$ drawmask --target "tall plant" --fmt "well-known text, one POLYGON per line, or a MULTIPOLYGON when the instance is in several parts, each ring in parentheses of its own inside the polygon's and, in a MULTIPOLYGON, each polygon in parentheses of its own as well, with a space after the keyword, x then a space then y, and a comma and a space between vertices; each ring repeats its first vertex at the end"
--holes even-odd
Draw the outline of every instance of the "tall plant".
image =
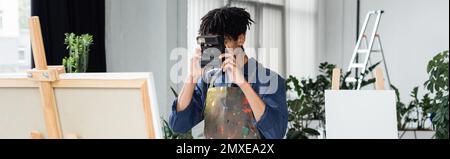
POLYGON ((429 75, 429 79, 425 82, 425 86, 431 93, 434 97, 432 99, 432 106, 429 110, 429 113, 433 113, 432 122, 436 131, 436 137, 440 139, 449 139, 449 51, 447 50, 435 56, 428 64, 427 71, 429 75))
POLYGON ((82 73, 87 71, 89 59, 89 53, 91 45, 93 45, 93 36, 88 34, 84 34, 79 36, 73 33, 66 33, 65 36, 65 43, 63 44, 67 45, 67 50, 69 50, 69 57, 65 57, 63 60, 63 65, 66 69, 66 72, 71 73, 82 73))
POLYGON ((398 89, 393 86, 392 86, 395 91, 397 95, 397 107, 398 129, 401 130, 430 130, 430 128, 425 125, 428 119, 429 119, 429 115, 428 111, 432 106, 432 104, 430 96, 428 93, 424 95, 420 100, 418 94, 419 87, 415 87, 411 93, 410 96, 412 97, 412 101, 410 101, 408 105, 406 105, 400 101, 398 90, 398 89))

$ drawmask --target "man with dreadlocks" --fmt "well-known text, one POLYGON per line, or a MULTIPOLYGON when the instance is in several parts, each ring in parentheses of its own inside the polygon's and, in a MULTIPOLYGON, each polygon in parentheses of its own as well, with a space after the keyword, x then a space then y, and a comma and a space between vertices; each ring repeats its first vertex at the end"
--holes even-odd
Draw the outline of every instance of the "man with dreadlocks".
MULTIPOLYGON (((200 66, 201 52, 198 48, 196 54, 191 60, 189 73, 178 99, 175 100, 173 104, 169 122, 170 127, 174 132, 181 133, 185 133, 189 131, 196 125, 208 117, 208 104, 225 103, 229 105, 240 101, 243 112, 233 112, 229 114, 238 116, 243 113, 251 113, 249 120, 244 116, 237 117, 237 119, 231 119, 228 115, 224 120, 220 120, 225 126, 211 126, 219 133, 228 132, 230 133, 239 132, 243 134, 240 138, 250 138, 252 129, 256 132, 254 136, 265 139, 282 139, 286 132, 288 121, 288 114, 287 110, 285 81, 282 77, 270 70, 265 68, 252 58, 248 58, 245 54, 243 46, 246 40, 246 32, 254 21, 251 18, 249 13, 242 8, 230 7, 222 7, 211 11, 201 19, 202 21, 199 32, 200 36, 211 35, 220 35, 224 37, 226 52, 219 57, 223 60, 220 70, 208 71, 208 75, 216 74, 217 71, 226 72, 226 76, 230 83, 236 86, 245 98, 233 97, 226 97, 227 100, 232 99, 241 100, 234 102, 224 102, 218 99, 216 103, 208 98, 210 98, 211 85, 217 86, 227 86, 227 82, 219 79, 210 82, 204 78, 203 70, 200 66), (270 75, 268 79, 260 79, 267 76, 265 75, 270 75), (257 69, 251 69, 254 65, 257 69), (248 109, 244 108, 248 104, 248 109), (245 122, 250 123, 245 126, 245 122)), ((212 120, 216 122, 215 117, 219 119, 225 109, 232 109, 224 105, 222 113, 217 113, 212 116, 212 120)), ((227 96, 232 96, 239 93, 227 93, 227 96)), ((206 134, 206 129, 212 130, 205 125, 205 136, 208 138, 206 134)))

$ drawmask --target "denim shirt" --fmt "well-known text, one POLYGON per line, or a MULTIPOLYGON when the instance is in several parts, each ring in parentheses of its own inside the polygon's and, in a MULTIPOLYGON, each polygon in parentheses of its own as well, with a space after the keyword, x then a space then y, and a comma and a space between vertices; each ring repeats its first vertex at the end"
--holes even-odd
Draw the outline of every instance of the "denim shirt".
MULTIPOLYGON (((282 139, 285 135, 288 123, 288 115, 286 97, 286 90, 285 79, 276 73, 264 67, 255 60, 252 57, 244 67, 243 74, 247 81, 251 84, 254 91, 256 92, 266 105, 264 113, 258 122, 254 121, 254 123, 259 131, 262 138, 267 139, 282 139)), ((172 113, 170 114, 169 125, 174 132, 181 133, 186 133, 203 120, 204 120, 204 113, 206 97, 209 86, 208 78, 201 78, 197 83, 192 99, 190 103, 184 111, 177 112, 176 108, 178 103, 177 99, 174 101, 172 107, 172 113)), ((226 86, 230 86, 229 82, 222 80, 228 78, 217 78, 213 85, 217 87, 226 86)), ((215 70, 208 72, 207 76, 210 77, 218 71, 221 70, 215 70)))

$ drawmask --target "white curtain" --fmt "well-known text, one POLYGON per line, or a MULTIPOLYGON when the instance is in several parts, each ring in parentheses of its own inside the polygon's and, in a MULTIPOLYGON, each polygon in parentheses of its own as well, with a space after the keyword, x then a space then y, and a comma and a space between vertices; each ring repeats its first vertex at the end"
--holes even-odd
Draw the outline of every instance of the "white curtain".
POLYGON ((247 33, 246 50, 247 55, 256 59, 266 67, 284 76, 285 74, 285 38, 284 25, 285 27, 284 18, 284 0, 246 0, 248 1, 240 0, 232 1, 232 6, 241 7, 246 9, 251 14, 252 18, 255 22, 247 33))
POLYGON ((293 76, 300 77, 315 76, 317 71, 319 54, 318 48, 319 12, 319 0, 287 0, 287 13, 288 17, 287 28, 288 35, 287 40, 288 49, 287 62, 288 74, 293 76))
POLYGON ((264 6, 261 13, 263 17, 260 22, 262 25, 260 36, 261 44, 261 49, 258 53, 258 61, 267 67, 283 76, 286 76, 285 71, 286 66, 285 59, 286 52, 285 49, 285 37, 284 30, 285 28, 283 12, 283 7, 264 6))
POLYGON ((188 0, 187 9, 188 7, 188 14, 187 29, 188 33, 187 38, 188 48, 187 48, 190 53, 195 51, 195 49, 199 47, 196 41, 196 37, 198 36, 198 33, 201 22, 201 18, 205 15, 211 10, 217 8, 225 6, 226 1, 222 0, 188 0))

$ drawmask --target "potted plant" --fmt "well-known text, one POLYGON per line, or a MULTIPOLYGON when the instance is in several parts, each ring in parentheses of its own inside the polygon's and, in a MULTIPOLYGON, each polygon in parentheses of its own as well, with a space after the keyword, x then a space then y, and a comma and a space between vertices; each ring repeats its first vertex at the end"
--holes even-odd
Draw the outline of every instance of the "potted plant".
POLYGON ((432 114, 431 118, 432 120, 433 126, 436 132, 436 138, 441 139, 449 139, 449 51, 447 50, 435 56, 428 64, 427 71, 429 75, 429 79, 424 84, 426 88, 432 96, 431 102, 432 104, 430 109, 428 109, 428 113, 432 114))
POLYGON ((400 100, 398 89, 392 86, 395 91, 397 95, 397 111, 399 135, 399 139, 430 139, 434 137, 434 133, 431 126, 430 121, 429 113, 426 112, 432 107, 431 99, 428 94, 425 94, 420 100, 418 96, 418 91, 419 87, 415 87, 411 93, 412 101, 410 101, 408 105, 403 104, 400 100))
POLYGON ((418 96, 418 91, 419 87, 414 88, 411 94, 412 100, 407 106, 400 101, 398 89, 393 87, 397 95, 397 106, 398 120, 400 133, 399 137, 405 139, 429 139, 433 138, 444 139, 448 139, 449 135, 448 130, 449 119, 448 98, 449 95, 448 90, 448 84, 449 80, 448 75, 449 65, 449 51, 445 51, 435 56, 428 64, 427 71, 430 77, 425 83, 424 86, 429 92, 424 95, 420 100, 418 96), (428 122, 432 122, 432 126, 427 125, 428 122))
MULTIPOLYGON (((297 139, 320 138, 325 138, 326 133, 325 130, 325 90, 331 89, 331 82, 333 69, 337 66, 326 62, 320 64, 319 69, 320 74, 315 78, 307 78, 299 80, 295 77, 291 76, 286 80, 287 90, 287 94, 292 94, 288 98, 288 113, 289 129, 286 136, 287 139, 297 139)), ((377 63, 368 68, 368 70, 362 73, 363 77, 362 84, 362 88, 375 82, 374 77, 367 80, 363 79, 374 70, 380 63, 377 63)), ((348 90, 355 90, 357 86, 351 83, 346 83, 344 79, 350 76, 352 72, 348 72, 345 74, 341 75, 341 79, 340 88, 348 90)))
POLYGON ((90 48, 93 43, 93 36, 88 34, 84 34, 79 36, 74 34, 75 33, 66 33, 65 36, 65 43, 63 44, 67 45, 67 49, 69 50, 69 57, 65 57, 63 60, 63 65, 65 68, 67 73, 83 73, 87 71, 89 59, 89 54, 90 48))

